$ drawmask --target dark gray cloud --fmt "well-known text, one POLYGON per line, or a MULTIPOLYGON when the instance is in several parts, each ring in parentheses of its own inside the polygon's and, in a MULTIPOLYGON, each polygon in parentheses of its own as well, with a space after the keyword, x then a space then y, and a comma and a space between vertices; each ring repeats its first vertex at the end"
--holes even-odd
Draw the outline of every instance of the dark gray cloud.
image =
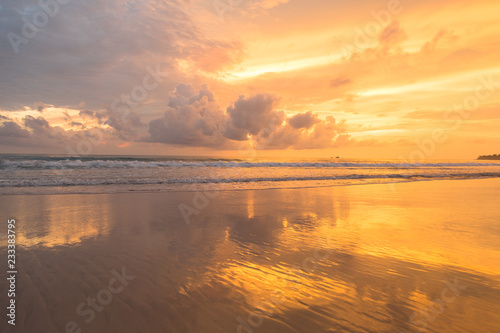
POLYGON ((111 149, 123 141, 149 143, 158 143, 186 147, 209 147, 217 149, 237 149, 252 146, 258 149, 315 149, 335 146, 350 143, 343 123, 338 124, 332 116, 322 120, 312 112, 299 113, 287 118, 284 112, 277 109, 279 98, 268 94, 260 94, 248 97, 241 96, 224 111, 220 108, 213 93, 205 86, 198 90, 188 84, 179 84, 176 89, 169 94, 169 101, 163 117, 154 119, 145 126, 134 113, 120 114, 111 110, 104 113, 86 109, 81 111, 79 116, 85 118, 99 119, 104 127, 91 127, 87 124, 65 117, 70 129, 52 125, 43 117, 25 116, 19 123, 5 119, 0 127, 0 144, 7 146, 40 147, 63 149, 69 145, 73 147, 90 137, 101 137, 100 141, 109 143, 111 149))
POLYGON ((95 111, 87 109, 79 111, 79 116, 97 120, 98 124, 104 124, 109 126, 114 129, 114 133, 119 139, 128 141, 136 139, 146 127, 137 114, 126 108, 122 109, 124 110, 117 110, 109 109, 105 111, 95 111))
POLYGON ((224 121, 224 114, 216 102, 212 93, 205 85, 197 92, 191 85, 179 84, 176 88, 170 95, 170 99, 166 110, 163 117, 158 119, 152 120, 149 124, 149 132, 150 136, 149 141, 167 143, 176 145, 191 146, 206 146, 219 147, 223 145, 226 140, 221 134, 224 121))
POLYGON ((37 111, 42 113, 42 112, 46 110, 48 106, 45 103, 41 102, 36 102, 34 106, 35 106, 35 110, 37 110, 37 111))
POLYGON ((233 149, 238 146, 237 142, 254 141, 256 149, 312 149, 336 146, 350 143, 343 123, 338 124, 333 117, 327 117, 324 121, 317 117, 313 112, 299 113, 287 119, 285 113, 277 109, 279 98, 268 94, 260 94, 248 97, 240 96, 224 113, 217 104, 214 96, 205 85, 201 90, 197 91, 190 85, 180 84, 170 96, 170 101, 163 117, 149 122, 149 137, 144 141, 157 142, 184 146, 215 147, 221 149, 233 149))
MULTIPOLYGON (((108 125, 114 129, 117 137, 123 140, 134 140, 138 135, 141 131, 141 129, 145 129, 146 125, 142 123, 138 115, 132 112, 120 113, 114 111, 108 110, 105 115, 107 118, 104 122, 104 124, 108 125)), ((105 116, 101 115, 99 121, 105 116)))
POLYGON ((81 127, 79 128, 84 129, 86 126, 83 124, 79 122, 70 122, 69 124, 72 126, 81 127))
POLYGON ((48 121, 41 117, 26 116, 22 121, 21 125, 15 122, 5 120, 0 128, 0 144, 7 146, 15 146, 36 147, 60 145, 73 139, 73 132, 68 132, 59 127, 54 127, 50 125, 48 121))
MULTIPOLYGON (((102 1, 98 0, 70 1, 66 4, 59 4, 53 15, 27 35, 33 23, 44 11, 38 1, 28 0, 2 1, 0 13, 0 69, 2 76, 0 83, 0 110, 18 110, 25 106, 31 106, 38 102, 56 106, 78 109, 84 104, 86 108, 99 109, 109 107, 113 100, 124 94, 130 93, 131 89, 142 83, 148 67, 159 66, 165 75, 161 83, 164 90, 172 90, 183 77, 177 67, 177 59, 190 59, 210 67, 211 60, 203 56, 215 50, 228 57, 219 58, 230 63, 238 60, 240 45, 234 42, 207 39, 186 12, 190 9, 189 3, 173 0, 153 0, 145 2, 121 0, 102 1)), ((149 93, 148 101, 161 100, 161 88, 149 93)), ((218 61, 221 67, 225 61, 218 61)), ((44 110, 42 105, 38 110, 44 110)))
POLYGON ((79 111, 79 115, 83 117, 88 117, 94 119, 96 119, 100 125, 101 124, 104 123, 104 120, 103 120, 105 117, 104 113, 86 109, 79 111))
POLYGON ((224 134, 228 139, 242 141, 247 140, 249 135, 257 135, 264 128, 272 130, 281 124, 285 118, 284 112, 275 110, 277 104, 279 99, 272 95, 266 94, 260 94, 255 96, 247 98, 241 95, 235 103, 231 106, 227 108, 227 113, 229 117, 224 134))
POLYGON ((31 129, 35 134, 46 133, 50 131, 51 127, 48 121, 41 117, 26 116, 24 119, 24 126, 27 128, 31 129))
POLYGON ((1 124, 0 129, 0 136, 3 137, 21 138, 22 137, 26 138, 30 136, 30 133, 26 130, 22 128, 16 123, 11 121, 8 121, 1 124))
POLYGON ((297 114, 288 119, 288 123, 292 127, 296 129, 300 129, 303 128, 308 129, 310 128, 321 121, 321 120, 311 112, 310 111, 305 113, 297 114))
POLYGON ((109 129, 90 128, 79 122, 68 122, 68 125, 80 127, 76 129, 67 129, 57 126, 53 126, 45 119, 42 117, 25 116, 20 122, 8 121, 4 121, 0 126, 0 144, 4 147, 15 147, 21 149, 43 148, 47 151, 62 153, 67 153, 66 146, 77 147, 79 143, 92 137, 96 137, 95 133, 98 133, 102 140, 108 142, 111 148, 115 147, 116 142, 120 142, 115 132, 109 129))

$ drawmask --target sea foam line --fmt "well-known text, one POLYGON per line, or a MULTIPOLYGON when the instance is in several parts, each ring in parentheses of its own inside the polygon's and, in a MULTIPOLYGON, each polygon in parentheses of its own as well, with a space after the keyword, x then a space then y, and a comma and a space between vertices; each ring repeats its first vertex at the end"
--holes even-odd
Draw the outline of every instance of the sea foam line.
POLYGON ((5 159, 0 161, 0 169, 9 170, 43 170, 72 169, 99 169, 144 168, 179 168, 183 167, 214 168, 396 168, 400 169, 419 168, 438 168, 461 167, 482 167, 487 166, 500 167, 500 163, 379 163, 357 162, 246 162, 224 161, 198 161, 194 162, 186 161, 145 161, 135 160, 131 161, 109 160, 92 160, 88 161, 76 160, 60 160, 56 161, 36 160, 13 160, 5 159))
POLYGON ((208 184, 231 183, 250 183, 273 182, 310 181, 356 180, 371 179, 402 179, 409 180, 432 179, 468 179, 491 178, 500 178, 500 172, 481 172, 477 173, 421 174, 412 174, 408 175, 402 174, 353 174, 347 175, 325 176, 279 177, 260 177, 238 178, 188 178, 168 179, 164 178, 126 179, 122 178, 112 179, 84 179, 80 178, 76 179, 46 178, 34 179, 14 179, 4 182, 0 182, 0 187, 27 187, 50 186, 88 186, 111 185, 150 185, 173 184, 208 184))

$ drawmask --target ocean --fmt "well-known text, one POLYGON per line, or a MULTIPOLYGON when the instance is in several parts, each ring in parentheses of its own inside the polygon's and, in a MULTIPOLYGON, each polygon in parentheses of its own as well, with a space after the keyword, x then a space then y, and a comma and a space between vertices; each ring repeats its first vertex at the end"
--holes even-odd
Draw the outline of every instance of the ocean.
POLYGON ((500 161, 455 160, 451 161, 433 160, 423 163, 407 163, 396 160, 314 159, 249 159, 206 157, 145 156, 92 156, 70 157, 62 155, 0 155, 0 194, 61 194, 141 192, 217 190, 270 189, 294 188, 421 181, 429 180, 500 178, 500 161))

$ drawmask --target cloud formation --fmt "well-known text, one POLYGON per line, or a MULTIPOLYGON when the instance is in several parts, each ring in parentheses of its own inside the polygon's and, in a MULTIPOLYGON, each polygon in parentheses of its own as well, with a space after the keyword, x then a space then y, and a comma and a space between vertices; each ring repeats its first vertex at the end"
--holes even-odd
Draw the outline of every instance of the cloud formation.
POLYGON ((310 111, 301 114, 297 114, 288 119, 288 124, 292 127, 296 129, 308 129, 315 125, 316 124, 321 122, 319 118, 310 111))
POLYGON ((152 120, 149 124, 149 130, 150 136, 147 141, 164 143, 185 146, 232 148, 236 148, 236 142, 247 142, 257 149, 283 149, 290 148, 303 149, 324 148, 348 143, 348 135, 343 124, 338 125, 334 118, 330 116, 323 120, 311 112, 299 113, 287 118, 285 112, 277 109, 280 99, 274 95, 266 94, 259 94, 249 97, 241 96, 227 108, 225 114, 219 107, 212 92, 205 85, 197 92, 191 85, 181 84, 170 94, 170 101, 163 117, 152 120))
POLYGON ((240 141, 248 140, 249 136, 253 136, 258 135, 264 128, 271 132, 282 123, 285 117, 284 112, 275 110, 279 99, 274 96, 267 94, 261 94, 247 98, 241 95, 235 103, 227 108, 228 119, 226 123, 224 134, 228 139, 240 141))
POLYGON ((30 136, 30 133, 26 130, 20 127, 17 123, 10 121, 4 121, 0 127, 0 137, 6 137, 7 139, 12 138, 26 138, 30 136))
POLYGON ((41 113, 47 109, 47 105, 45 103, 41 102, 36 102, 35 104, 35 108, 38 112, 42 112, 41 113))
MULTIPOLYGON (((498 5, 491 1, 474 2, 443 0, 425 3, 389 3, 385 0, 362 1, 346 3, 327 1, 306 2, 282 0, 219 1, 226 5, 222 21, 211 1, 150 0, 71 1, 60 6, 57 13, 18 46, 19 52, 15 53, 8 36, 11 32, 23 37, 23 29, 43 9, 37 0, 3 1, 0 12, 0 125, 2 144, 25 142, 26 146, 64 146, 61 142, 77 142, 93 129, 101 130, 109 154, 119 145, 127 152, 140 153, 149 146, 155 154, 160 149, 196 154, 208 147, 223 150, 241 146, 261 149, 316 148, 348 144, 354 146, 372 141, 390 154, 396 142, 423 140, 427 134, 420 127, 444 128, 442 113, 472 95, 480 77, 489 74, 497 83, 499 50, 495 46, 499 36, 498 5), (161 79, 143 81, 151 73, 147 68, 156 68, 161 79), (349 138, 345 126, 339 119, 345 119, 349 126, 349 138), (185 149, 181 147, 203 147, 199 149, 185 149)), ((461 129, 463 136, 490 136, 498 139, 498 86, 495 82, 495 89, 461 129)), ((362 152, 382 157, 370 147, 362 152)))
POLYGON ((191 84, 179 84, 169 95, 169 100, 162 117, 153 119, 145 125, 134 112, 120 113, 110 110, 93 110, 87 109, 70 111, 62 109, 58 119, 66 121, 64 127, 52 125, 47 119, 41 116, 27 115, 20 119, 14 120, 2 115, 3 122, 0 127, 0 144, 13 146, 40 147, 75 147, 91 138, 94 146, 107 142, 116 147, 127 147, 133 142, 144 144, 163 144, 180 147, 206 147, 222 150, 233 150, 242 148, 271 149, 313 149, 331 147, 350 143, 344 125, 330 116, 322 119, 310 111, 287 116, 284 111, 279 109, 280 98, 274 95, 263 93, 247 97, 242 95, 224 110, 220 107, 214 94, 205 84, 198 91, 191 84))
MULTIPOLYGON (((37 28, 33 23, 38 13, 46 14, 37 0, 2 1, 0 13, 0 64, 3 78, 0 82, 1 100, 0 107, 4 110, 18 110, 30 104, 42 113, 48 104, 58 107, 78 107, 83 101, 88 109, 106 108, 120 95, 128 92, 136 85, 141 84, 147 67, 159 66, 166 75, 161 85, 166 90, 173 89, 185 74, 179 66, 180 61, 191 61, 195 67, 207 71, 215 71, 239 61, 242 55, 242 45, 230 38, 213 38, 206 35, 189 14, 191 4, 174 0, 129 1, 125 0, 90 0, 82 2, 72 1, 58 7, 56 12, 43 27, 37 28), (14 34, 27 41, 18 45, 8 38, 14 34), (33 33, 26 38, 26 24, 33 28, 33 33)), ((153 102, 160 89, 149 95, 149 102, 153 102)))
POLYGON ((326 117, 323 121, 313 116, 312 117, 306 113, 298 114, 288 120, 286 125, 280 127, 273 131, 268 136, 266 133, 259 135, 256 140, 257 144, 256 147, 262 149, 285 149, 289 148, 298 149, 318 149, 344 146, 350 144, 351 140, 346 131, 344 123, 337 123, 335 119, 331 116, 326 117), (301 125, 297 119, 306 120, 301 125), (311 121, 315 121, 315 125, 311 125, 311 121), (298 125, 301 127, 296 127, 298 125))
POLYGON ((170 97, 168 105, 163 117, 152 120, 149 124, 150 141, 186 146, 216 147, 222 145, 225 140, 221 133, 224 120, 224 115, 217 104, 212 93, 205 85, 197 92, 191 85, 183 84, 179 84, 174 91, 170 93, 170 97))
POLYGON ((0 126, 0 145, 9 146, 44 147, 42 146, 52 147, 68 143, 76 139, 72 131, 67 131, 57 126, 51 126, 48 121, 41 117, 25 116, 20 123, 12 121, 4 121, 0 126))

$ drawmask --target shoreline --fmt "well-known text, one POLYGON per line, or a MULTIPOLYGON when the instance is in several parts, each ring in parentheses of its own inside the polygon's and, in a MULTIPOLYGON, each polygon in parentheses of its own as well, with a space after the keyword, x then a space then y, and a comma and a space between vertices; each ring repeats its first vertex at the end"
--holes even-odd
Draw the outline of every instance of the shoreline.
MULTIPOLYGON (((334 184, 309 186, 279 187, 257 188, 210 189, 176 190, 177 189, 167 190, 126 190, 114 192, 78 192, 56 193, 0 193, 0 197, 7 196, 29 196, 62 195, 93 195, 104 194, 108 195, 113 194, 140 193, 194 193, 206 191, 213 192, 261 191, 273 190, 302 189, 327 188, 334 187, 362 186, 367 185, 390 185, 429 182, 452 181, 467 181, 499 179, 500 181, 500 177, 484 177, 480 178, 445 179, 427 179, 411 180, 393 181, 373 183, 334 184)), ((57 187, 55 188, 61 188, 78 187, 80 186, 88 188, 96 185, 79 185, 79 186, 57 187)), ((134 186, 129 184, 121 184, 119 185, 111 185, 114 186, 134 186)), ((53 186, 39 186, 34 188, 48 188, 53 186)), ((105 187, 109 185, 97 185, 99 186, 105 187)), ((215 185, 220 183, 211 183, 215 185)))

